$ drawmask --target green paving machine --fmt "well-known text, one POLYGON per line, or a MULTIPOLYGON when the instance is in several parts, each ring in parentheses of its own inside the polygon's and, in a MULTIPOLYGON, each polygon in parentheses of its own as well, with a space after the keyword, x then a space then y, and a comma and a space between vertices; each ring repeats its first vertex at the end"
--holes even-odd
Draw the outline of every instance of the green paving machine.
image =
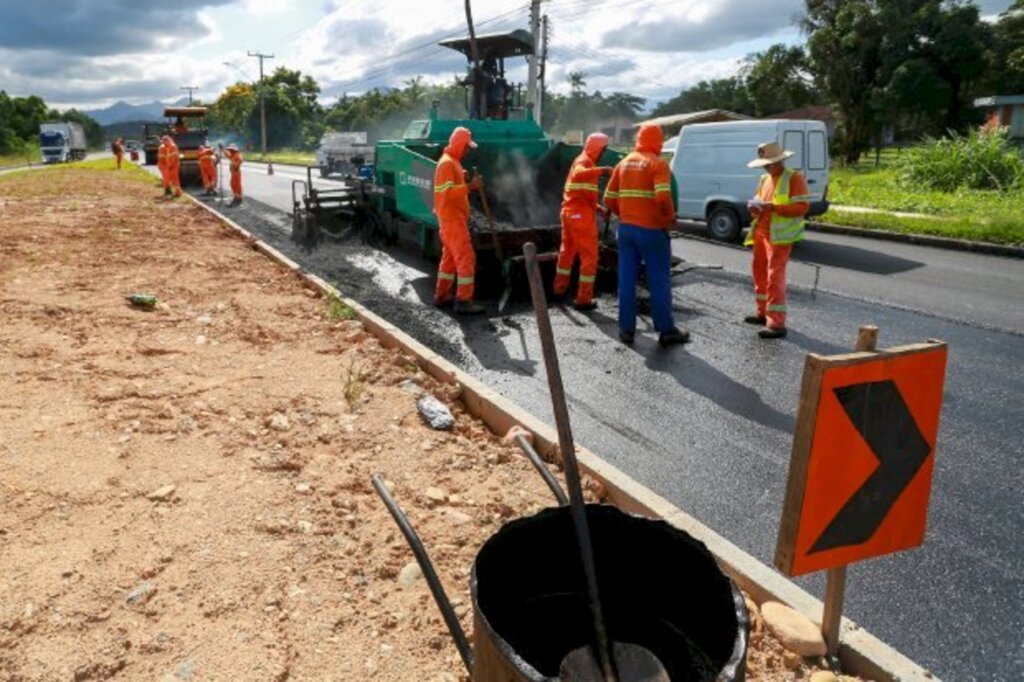
MULTIPOLYGON (((440 255, 437 219, 433 212, 433 178, 436 165, 455 126, 468 127, 479 147, 468 150, 461 163, 468 172, 484 177, 484 192, 471 196, 470 234, 478 257, 478 281, 503 281, 507 295, 514 271, 522 261, 522 245, 532 240, 545 261, 553 259, 560 243, 559 212, 564 182, 573 160, 583 148, 559 142, 545 135, 526 103, 522 88, 508 83, 505 77, 505 60, 534 54, 533 37, 528 31, 517 30, 507 33, 446 40, 439 44, 467 55, 470 65, 464 84, 467 92, 467 119, 441 119, 436 102, 427 118, 409 123, 400 139, 377 141, 375 148, 375 164, 357 177, 348 177, 344 189, 321 189, 313 187, 311 170, 306 181, 293 183, 293 235, 297 242, 315 242, 326 232, 335 233, 356 227, 364 237, 386 244, 401 242, 416 246, 427 258, 440 255)), ((599 163, 613 166, 622 155, 609 149, 599 163)))

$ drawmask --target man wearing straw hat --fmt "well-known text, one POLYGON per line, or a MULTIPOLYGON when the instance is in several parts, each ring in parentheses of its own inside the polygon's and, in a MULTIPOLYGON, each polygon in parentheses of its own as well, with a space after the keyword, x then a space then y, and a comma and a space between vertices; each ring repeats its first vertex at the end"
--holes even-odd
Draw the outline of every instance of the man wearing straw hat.
POLYGON ((755 220, 743 245, 754 247, 752 267, 755 293, 756 313, 744 318, 745 323, 763 326, 758 334, 761 339, 783 338, 787 335, 786 268, 793 244, 804 238, 805 215, 809 209, 810 198, 806 181, 802 174, 784 166, 784 160, 792 156, 793 152, 782 149, 775 141, 758 146, 758 158, 746 164, 751 168, 764 168, 766 172, 760 179, 754 198, 747 205, 755 220))

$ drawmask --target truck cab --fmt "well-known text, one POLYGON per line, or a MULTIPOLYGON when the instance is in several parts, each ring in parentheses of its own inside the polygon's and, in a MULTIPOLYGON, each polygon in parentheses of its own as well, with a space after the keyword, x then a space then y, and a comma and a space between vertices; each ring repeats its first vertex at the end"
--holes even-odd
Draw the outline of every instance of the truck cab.
POLYGON ((40 124, 39 145, 43 163, 60 163, 84 159, 86 155, 86 141, 84 129, 79 123, 60 121, 62 122, 48 122, 40 124))
POLYGON ((724 241, 737 241, 751 219, 746 203, 754 194, 764 170, 760 168, 748 168, 746 163, 755 158, 759 144, 773 141, 795 154, 786 161, 787 168, 803 172, 812 198, 808 218, 821 215, 828 209, 827 192, 829 176, 829 163, 827 137, 824 123, 812 120, 781 120, 754 120, 698 124, 682 127, 672 161, 673 176, 678 186, 677 211, 679 219, 704 221, 712 238, 724 241))

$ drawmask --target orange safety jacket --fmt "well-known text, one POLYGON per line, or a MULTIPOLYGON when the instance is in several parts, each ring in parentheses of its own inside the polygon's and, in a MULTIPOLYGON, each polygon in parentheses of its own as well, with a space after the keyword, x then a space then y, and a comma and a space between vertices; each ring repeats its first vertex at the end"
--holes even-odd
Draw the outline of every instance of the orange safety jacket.
POLYGON ((584 151, 574 161, 571 167, 564 187, 562 209, 584 210, 590 212, 596 212, 599 201, 599 192, 598 181, 602 173, 601 169, 597 167, 595 161, 584 151))
POLYGON ((236 151, 230 155, 229 169, 232 174, 240 174, 243 161, 242 155, 240 151, 236 151))
POLYGON ((642 125, 638 133, 636 149, 625 157, 614 169, 605 194, 605 204, 610 210, 618 215, 622 223, 651 229, 666 229, 674 224, 676 214, 671 185, 671 171, 666 161, 660 157, 664 137, 659 127, 651 125, 642 125))
POLYGON ((180 165, 180 155, 178 147, 172 142, 171 144, 161 144, 158 150, 158 166, 167 169, 180 165))
POLYGON ((216 163, 215 152, 212 148, 204 147, 198 152, 198 159, 200 166, 209 170, 214 170, 216 163))
POLYGON ((469 215, 469 189, 465 182, 465 174, 461 163, 446 151, 441 157, 435 170, 434 183, 434 211, 440 223, 457 222, 467 223, 469 215))

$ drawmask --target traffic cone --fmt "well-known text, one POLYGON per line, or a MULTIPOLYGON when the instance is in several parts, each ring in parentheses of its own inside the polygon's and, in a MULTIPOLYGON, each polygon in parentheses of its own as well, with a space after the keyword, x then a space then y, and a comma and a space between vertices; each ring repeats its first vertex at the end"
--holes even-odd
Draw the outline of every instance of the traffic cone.
POLYGON ((270 175, 274 175, 273 162, 268 162, 267 170, 267 174, 270 175))

